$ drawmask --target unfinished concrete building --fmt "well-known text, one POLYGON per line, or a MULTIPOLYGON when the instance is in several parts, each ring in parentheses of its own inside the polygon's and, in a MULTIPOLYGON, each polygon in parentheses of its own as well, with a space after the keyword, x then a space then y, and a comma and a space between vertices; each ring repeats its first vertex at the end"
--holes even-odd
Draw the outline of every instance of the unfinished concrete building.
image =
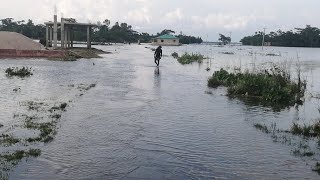
POLYGON ((57 15, 54 15, 54 21, 52 22, 45 22, 46 28, 46 47, 53 47, 54 49, 58 48, 58 30, 60 27, 61 33, 61 48, 69 48, 73 47, 74 41, 73 36, 74 38, 74 32, 77 27, 84 28, 87 30, 87 48, 90 49, 91 47, 91 40, 92 28, 97 26, 96 24, 86 23, 76 23, 74 19, 66 18, 61 18, 61 22, 57 22, 57 15))

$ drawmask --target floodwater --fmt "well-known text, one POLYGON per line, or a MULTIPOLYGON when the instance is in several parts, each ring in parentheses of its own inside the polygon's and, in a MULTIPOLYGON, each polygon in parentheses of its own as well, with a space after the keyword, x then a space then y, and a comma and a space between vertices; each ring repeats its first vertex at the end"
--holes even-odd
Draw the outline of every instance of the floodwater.
POLYGON ((18 123, 11 119, 14 113, 20 111, 18 103, 25 100, 70 101, 66 111, 62 115, 55 138, 51 143, 36 146, 43 150, 40 157, 21 161, 10 173, 10 179, 167 179, 319 179, 319 175, 311 170, 319 155, 319 151, 311 158, 292 155, 292 146, 285 144, 274 142, 270 136, 254 128, 254 122, 275 123, 280 127, 287 130, 293 121, 310 122, 320 116, 318 111, 319 101, 313 97, 319 93, 320 79, 320 49, 288 48, 266 48, 268 52, 281 53, 281 57, 262 56, 256 53, 260 49, 249 47, 217 47, 206 45, 171 47, 163 47, 164 55, 159 68, 155 67, 152 51, 143 46, 131 45, 118 46, 101 46, 97 47, 114 53, 105 55, 100 59, 84 59, 74 62, 63 62, 29 59, 1 60, 0 116, 5 126, 18 123), (225 88, 211 89, 207 88, 207 78, 216 70, 222 68, 231 69, 236 66, 243 69, 262 67, 266 61, 283 62, 299 62, 304 78, 309 82, 305 105, 274 111, 270 108, 235 99, 227 98, 225 88), (185 51, 205 54, 211 58, 202 64, 181 65, 169 55, 175 51, 181 53, 185 51), (34 68, 34 75, 24 79, 11 79, 4 76, 5 67, 25 65, 34 68), (69 84, 97 84, 81 97, 69 88, 69 84), (20 93, 11 92, 16 87, 22 88, 20 93), (221 54, 231 50, 235 55, 221 54), (209 73, 204 69, 211 67, 209 73))

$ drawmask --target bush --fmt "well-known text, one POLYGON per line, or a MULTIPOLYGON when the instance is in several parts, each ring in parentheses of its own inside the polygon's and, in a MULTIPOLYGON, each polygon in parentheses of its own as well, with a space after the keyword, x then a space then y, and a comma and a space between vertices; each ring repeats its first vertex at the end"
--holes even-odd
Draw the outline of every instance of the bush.
POLYGON ((180 58, 179 57, 178 53, 177 52, 173 52, 175 53, 172 53, 172 57, 174 57, 176 59, 180 58))
POLYGON ((302 135, 306 137, 311 137, 320 136, 320 119, 319 121, 311 125, 305 125, 307 124, 302 125, 296 124, 298 123, 293 123, 292 127, 290 132, 295 135, 302 135))
POLYGON ((194 62, 202 63, 202 62, 204 58, 204 56, 200 54, 192 54, 194 53, 190 54, 186 53, 184 54, 180 57, 178 56, 177 58, 178 62, 184 65, 185 64, 190 64, 194 62))
POLYGON ((208 80, 208 86, 215 88, 219 86, 223 86, 228 87, 228 95, 235 96, 243 96, 257 97, 261 99, 266 102, 274 104, 290 104, 301 103, 300 99, 304 94, 304 84, 299 83, 295 83, 290 80, 290 76, 280 70, 276 68, 271 71, 271 73, 265 71, 258 73, 229 73, 223 69, 214 72, 213 76, 208 80))
POLYGON ((16 67, 11 67, 13 68, 7 68, 5 72, 8 76, 17 76, 22 77, 34 75, 31 72, 31 68, 25 67, 20 68, 16 67))

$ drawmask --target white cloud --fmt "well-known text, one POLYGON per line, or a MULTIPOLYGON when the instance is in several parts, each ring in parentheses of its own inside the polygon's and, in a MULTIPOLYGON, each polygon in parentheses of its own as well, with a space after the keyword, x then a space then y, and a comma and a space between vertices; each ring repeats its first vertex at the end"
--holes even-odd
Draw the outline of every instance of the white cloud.
POLYGON ((203 28, 223 28, 228 30, 241 29, 246 28, 249 23, 257 21, 257 17, 253 15, 246 16, 242 16, 230 14, 224 14, 220 13, 218 14, 210 14, 204 17, 196 16, 192 16, 193 23, 199 25, 203 28))
POLYGON ((149 13, 149 9, 146 7, 141 7, 143 8, 133 10, 128 12, 126 17, 124 18, 130 21, 131 22, 142 24, 143 23, 150 23, 152 18, 151 19, 151 15, 149 13))
POLYGON ((164 22, 171 23, 181 20, 182 20, 182 19, 184 16, 182 12, 181 8, 178 8, 173 11, 166 13, 162 21, 164 22))

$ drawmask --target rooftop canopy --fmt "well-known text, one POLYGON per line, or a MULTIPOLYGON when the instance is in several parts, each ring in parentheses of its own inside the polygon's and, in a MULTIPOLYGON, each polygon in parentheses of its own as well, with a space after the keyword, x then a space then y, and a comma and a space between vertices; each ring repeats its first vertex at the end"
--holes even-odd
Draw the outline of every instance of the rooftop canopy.
POLYGON ((161 36, 154 38, 157 39, 179 39, 175 36, 170 34, 164 34, 166 35, 161 35, 161 36))

